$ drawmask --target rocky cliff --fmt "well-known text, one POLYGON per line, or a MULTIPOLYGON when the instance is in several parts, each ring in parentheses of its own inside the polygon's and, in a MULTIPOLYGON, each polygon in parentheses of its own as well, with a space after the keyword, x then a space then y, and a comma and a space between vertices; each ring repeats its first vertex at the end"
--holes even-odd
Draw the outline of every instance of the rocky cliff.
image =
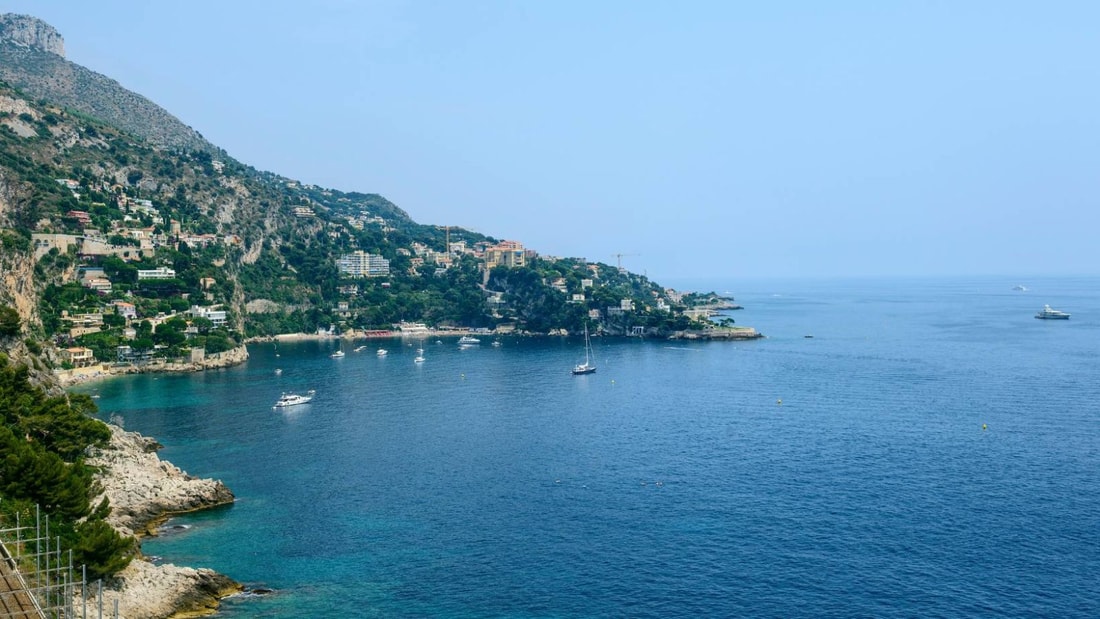
POLYGON ((95 117, 158 146, 213 152, 219 151, 196 131, 147 98, 132 92, 113 80, 65 59, 63 38, 52 26, 33 17, 3 13, 0 17, 0 79, 22 90, 30 96, 95 117))
POLYGON ((2 14, 0 18, 0 40, 7 41, 15 45, 57 55, 63 58, 65 54, 63 37, 57 30, 45 22, 30 16, 14 14, 2 14))

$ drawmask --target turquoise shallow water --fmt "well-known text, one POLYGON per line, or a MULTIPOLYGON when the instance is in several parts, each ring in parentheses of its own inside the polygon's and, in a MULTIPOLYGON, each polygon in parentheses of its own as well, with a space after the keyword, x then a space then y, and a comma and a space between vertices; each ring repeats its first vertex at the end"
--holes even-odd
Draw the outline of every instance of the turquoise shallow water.
POLYGON ((453 340, 424 342, 426 362, 416 366, 414 342, 370 342, 368 350, 332 360, 330 342, 251 346, 251 360, 241 367, 189 376, 140 376, 96 384, 102 415, 121 414, 128 428, 152 435, 166 445, 161 455, 196 475, 222 478, 238 495, 234 506, 176 519, 191 528, 145 542, 144 551, 171 562, 212 567, 253 586, 274 588, 274 595, 226 600, 224 617, 604 617, 811 616, 817 617, 1100 616, 1100 278, 1017 281, 990 279, 717 283, 706 288, 733 291, 745 309, 730 316, 767 334, 768 340, 734 343, 593 340, 598 373, 574 378, 567 370, 584 356, 580 339, 503 339, 503 346, 460 350, 453 340), (281 412, 270 408, 283 390, 317 389, 313 403, 281 412), (1044 302, 1074 314, 1066 323, 1033 319, 1044 302), (379 344, 392 351, 383 359, 373 353, 379 344))

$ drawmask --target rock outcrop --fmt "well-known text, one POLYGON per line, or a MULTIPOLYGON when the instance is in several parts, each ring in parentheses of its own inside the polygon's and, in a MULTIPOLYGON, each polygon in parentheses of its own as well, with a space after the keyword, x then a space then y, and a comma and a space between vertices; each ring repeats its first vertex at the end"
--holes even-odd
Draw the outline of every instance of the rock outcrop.
MULTIPOLYGON (((119 619, 155 619, 193 617, 211 614, 217 610, 219 599, 241 591, 241 586, 227 577, 208 569, 197 569, 172 565, 155 565, 145 560, 135 560, 114 578, 112 584, 102 591, 105 616, 113 616, 114 605, 117 600, 119 611, 119 619)), ((99 598, 93 594, 88 601, 89 609, 99 609, 99 598)), ((77 607, 81 608, 84 602, 80 600, 77 607)))
MULTIPOLYGON (((93 450, 86 463, 100 469, 103 492, 95 501, 106 495, 113 509, 107 521, 122 534, 140 536, 155 533, 155 527, 168 515, 198 510, 230 503, 235 499, 232 493, 221 481, 192 477, 171 463, 161 460, 156 453, 159 445, 155 440, 111 425, 112 436, 107 448, 93 450)), ((221 598, 241 590, 241 585, 228 577, 208 569, 198 569, 167 564, 160 566, 138 557, 108 582, 103 591, 103 607, 112 611, 117 600, 120 619, 159 619, 201 616, 215 611, 221 598)), ((93 596, 88 607, 98 608, 99 600, 93 596)))
POLYGON ((57 30, 45 22, 32 16, 13 14, 0 14, 0 41, 6 41, 18 46, 25 47, 57 55, 63 58, 65 55, 63 38, 57 30))
MULTIPOLYGON (((160 459, 156 453, 158 445, 153 439, 112 426, 112 437, 107 448, 95 450, 86 463, 102 470, 103 495, 109 499, 112 509, 107 521, 124 535, 142 535, 150 533, 163 518, 172 514, 194 511, 233 502, 234 495, 221 481, 192 477, 171 463, 160 459)), ((100 501, 98 496, 92 503, 100 501)))

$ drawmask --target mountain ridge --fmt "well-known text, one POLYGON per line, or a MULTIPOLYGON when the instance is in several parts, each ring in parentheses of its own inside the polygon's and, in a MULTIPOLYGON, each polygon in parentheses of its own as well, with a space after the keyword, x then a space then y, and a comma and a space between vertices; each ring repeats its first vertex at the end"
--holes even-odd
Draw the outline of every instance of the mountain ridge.
POLYGON ((206 151, 216 153, 221 151, 204 138, 201 134, 149 99, 122 86, 119 82, 65 58, 63 38, 59 32, 47 23, 34 17, 9 13, 0 15, 0 78, 34 99, 40 99, 105 121, 159 147, 206 151))

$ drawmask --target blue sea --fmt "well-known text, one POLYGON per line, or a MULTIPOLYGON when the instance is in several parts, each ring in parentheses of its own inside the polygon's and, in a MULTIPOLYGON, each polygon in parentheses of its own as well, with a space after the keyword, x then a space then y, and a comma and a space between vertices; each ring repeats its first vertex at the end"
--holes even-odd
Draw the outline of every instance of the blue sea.
POLYGON ((440 618, 737 617, 1099 617, 1100 607, 1100 278, 715 281, 695 289, 731 293, 745 309, 727 314, 768 337, 748 342, 692 342, 593 338, 597 374, 571 377, 570 367, 583 359, 583 338, 505 338, 463 350, 451 339, 253 344, 245 366, 193 375, 140 375, 93 384, 104 419, 112 415, 165 444, 161 455, 194 475, 223 479, 238 496, 233 506, 173 519, 177 529, 143 543, 144 552, 171 563, 210 567, 253 587, 272 588, 273 594, 225 599, 221 617, 436 617, 440 618), (317 390, 311 404, 282 410, 271 408, 283 391, 317 390), (1073 314, 1069 321, 1035 320, 1044 303, 1073 314), (425 363, 414 364, 417 346, 424 347, 425 363), (347 357, 329 357, 341 345, 347 357))

